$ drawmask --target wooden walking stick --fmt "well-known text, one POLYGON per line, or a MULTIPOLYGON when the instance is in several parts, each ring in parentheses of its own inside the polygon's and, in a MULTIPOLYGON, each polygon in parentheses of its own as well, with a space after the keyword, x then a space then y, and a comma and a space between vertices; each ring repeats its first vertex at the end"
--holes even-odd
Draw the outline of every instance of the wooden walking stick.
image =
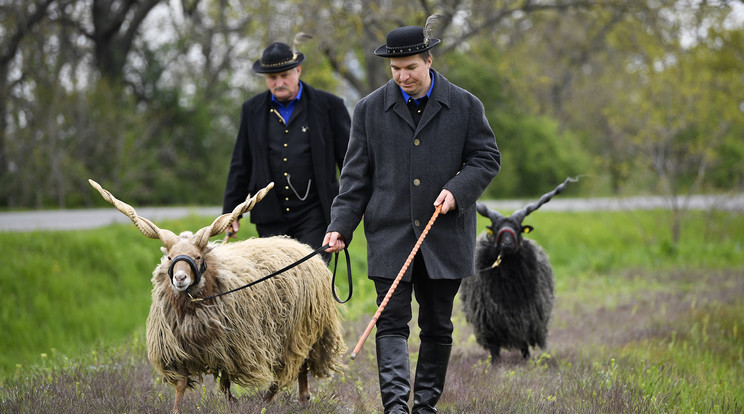
POLYGON ((350 356, 352 360, 357 356, 375 324, 396 288, 416 254, 429 231, 440 212, 443 204, 439 204, 436 208, 432 216, 421 234, 403 266, 390 287, 385 297, 379 306, 375 314, 362 335, 350 356))

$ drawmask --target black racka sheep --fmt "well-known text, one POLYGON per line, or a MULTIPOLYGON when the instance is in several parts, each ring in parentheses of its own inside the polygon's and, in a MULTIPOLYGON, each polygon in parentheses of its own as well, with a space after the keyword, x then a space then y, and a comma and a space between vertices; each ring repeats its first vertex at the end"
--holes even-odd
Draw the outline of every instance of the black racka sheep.
POLYGON ((524 218, 563 190, 568 182, 577 180, 568 178, 552 192, 543 195, 537 203, 530 204, 507 217, 480 203, 476 204, 478 213, 490 219, 493 225, 487 227, 487 232, 478 238, 475 255, 475 276, 463 280, 460 294, 467 320, 473 327, 477 342, 490 352, 493 362, 500 356, 500 348, 521 350, 524 359, 530 355, 529 346, 538 346, 545 350, 549 322, 554 302, 554 285, 552 268, 545 252, 536 242, 522 237, 522 233, 529 233, 534 228, 521 225, 524 218))

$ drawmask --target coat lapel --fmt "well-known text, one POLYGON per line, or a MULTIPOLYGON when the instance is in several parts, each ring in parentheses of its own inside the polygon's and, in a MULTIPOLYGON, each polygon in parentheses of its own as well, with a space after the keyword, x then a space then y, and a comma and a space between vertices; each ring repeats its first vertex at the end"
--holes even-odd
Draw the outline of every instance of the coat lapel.
POLYGON ((431 95, 417 127, 415 135, 418 135, 421 130, 436 116, 443 106, 449 107, 449 84, 445 78, 440 75, 436 71, 432 69, 435 78, 434 85, 431 95))
POLYGON ((386 85, 385 90, 385 98, 384 107, 386 111, 391 109, 404 121, 413 129, 415 130, 415 126, 413 120, 407 107, 403 101, 399 86, 391 79, 386 85))

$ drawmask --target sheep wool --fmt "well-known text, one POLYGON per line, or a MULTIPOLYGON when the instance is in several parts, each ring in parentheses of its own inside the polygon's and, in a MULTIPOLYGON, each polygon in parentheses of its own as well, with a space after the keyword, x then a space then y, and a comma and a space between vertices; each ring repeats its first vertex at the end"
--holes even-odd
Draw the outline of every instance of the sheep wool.
POLYGON ((138 215, 133 207, 119 200, 93 180, 88 181, 104 199, 130 218, 144 236, 161 241, 164 256, 153 272, 152 302, 147 322, 146 340, 149 360, 167 382, 175 386, 176 396, 173 411, 179 413, 179 404, 186 389, 206 373, 220 377, 220 387, 229 401, 233 398, 230 391, 231 381, 247 387, 270 387, 264 399, 270 400, 280 388, 298 379, 300 402, 310 399, 307 377, 308 371, 320 379, 342 370, 341 356, 346 352, 339 313, 332 296, 332 276, 324 261, 317 255, 281 273, 244 289, 249 284, 288 266, 313 253, 310 247, 288 237, 253 239, 227 244, 217 244, 209 241, 210 237, 223 233, 240 215, 245 214, 273 188, 273 182, 234 208, 232 212, 217 217, 212 224, 194 233, 186 231, 178 235, 138 215))
POLYGON ((522 246, 516 253, 503 256, 499 265, 491 268, 498 255, 493 242, 485 234, 480 236, 477 243, 475 265, 476 269, 489 269, 478 272, 475 276, 463 280, 460 295, 467 320, 473 327, 477 343, 490 352, 494 360, 499 356, 500 348, 521 350, 524 357, 529 356, 529 347, 538 346, 545 350, 549 322, 554 302, 554 288, 553 273, 547 255, 537 243, 528 239, 522 239, 522 246))
MULTIPOLYGON (((245 289, 207 301, 194 303, 185 295, 173 291, 168 271, 168 260, 165 256, 153 272, 152 304, 147 322, 147 338, 148 358, 167 382, 174 384, 187 373, 193 375, 228 373, 231 381, 247 387, 285 387, 295 380, 306 360, 309 370, 315 377, 322 378, 342 369, 341 357, 347 349, 343 341, 339 313, 331 294, 331 274, 322 259, 316 256, 290 270, 245 289)), ((311 248, 287 237, 270 237, 218 245, 211 243, 205 258, 208 266, 201 285, 192 295, 202 297, 237 288, 290 264, 312 252, 311 248)), ((188 231, 178 237, 192 237, 188 231)), ((189 386, 196 379, 189 377, 189 386)))

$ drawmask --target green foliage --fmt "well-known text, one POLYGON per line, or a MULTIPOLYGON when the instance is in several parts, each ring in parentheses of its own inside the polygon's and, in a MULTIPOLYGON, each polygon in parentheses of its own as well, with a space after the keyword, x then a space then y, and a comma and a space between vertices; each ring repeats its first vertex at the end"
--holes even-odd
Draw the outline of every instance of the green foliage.
POLYGON ((546 118, 537 118, 510 116, 506 114, 491 113, 491 125, 497 135, 497 140, 502 156, 502 170, 483 195, 487 198, 496 198, 538 196, 545 192, 545 188, 553 188, 567 177, 575 177, 589 173, 589 154, 583 151, 575 136, 567 132, 560 132, 556 123, 546 118))
POLYGON ((569 131, 561 130, 557 122, 548 117, 531 115, 524 110, 526 105, 518 94, 517 85, 509 79, 519 74, 511 73, 501 62, 502 58, 492 46, 476 43, 477 47, 469 54, 456 54, 447 58, 443 66, 452 81, 477 96, 483 103, 502 155, 502 170, 484 194, 484 198, 499 198, 533 196, 542 194, 545 188, 551 188, 569 176, 575 176, 588 173, 590 169, 590 153, 583 148, 578 137, 569 131))

